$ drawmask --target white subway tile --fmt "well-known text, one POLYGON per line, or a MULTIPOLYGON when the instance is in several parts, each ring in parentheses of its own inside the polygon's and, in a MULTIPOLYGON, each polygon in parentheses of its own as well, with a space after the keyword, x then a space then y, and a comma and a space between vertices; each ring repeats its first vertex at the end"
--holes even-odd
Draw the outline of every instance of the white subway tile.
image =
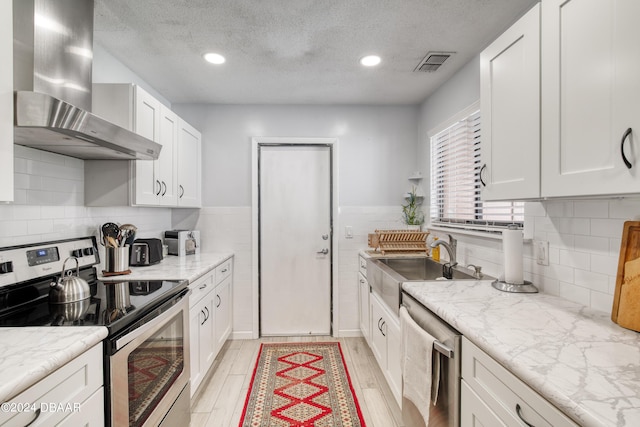
POLYGON ((594 253, 603 254, 609 254, 610 239, 603 237, 584 236, 575 236, 574 241, 574 249, 578 251, 594 253))
POLYGON ((23 220, 37 220, 42 218, 41 212, 43 207, 39 206, 21 205, 23 206, 15 206, 14 213, 16 219, 23 220))
POLYGON ((609 201, 609 218, 615 218, 627 220, 640 220, 640 199, 636 198, 626 198, 624 199, 614 199, 609 201))
POLYGON ((613 304, 613 295, 606 293, 599 292, 595 291, 591 291, 590 296, 590 307, 594 309, 609 313, 611 312, 613 304))
POLYGON ((618 258, 613 256, 593 254, 591 254, 591 271, 604 274, 611 276, 615 276, 617 274, 618 258))
POLYGON ((574 216, 581 218, 609 218, 609 202, 606 200, 595 200, 591 201, 574 201, 574 216))
POLYGON ((568 201, 548 201, 544 203, 546 207, 547 216, 555 218, 569 218, 573 217, 574 213, 574 206, 572 202, 568 201))
POLYGON ((43 220, 29 220, 27 224, 27 231, 29 235, 38 234, 49 233, 54 231, 53 226, 53 220, 49 219, 43 220))
POLYGON ((609 285, 609 276, 601 273, 597 273, 589 271, 578 269, 574 269, 574 284, 580 286, 588 288, 600 292, 607 293, 609 285))
POLYGON ((568 300, 581 304, 585 306, 589 306, 591 293, 589 289, 571 284, 572 283, 560 282, 560 296, 568 300))
POLYGON ((2 221, 6 221, 13 220, 14 218, 14 214, 16 206, 12 204, 0 204, 0 222, 2 221))
POLYGON ((585 252, 581 252, 565 250, 560 250, 560 260, 559 264, 575 268, 586 270, 590 270, 590 254, 585 252))
POLYGON ((18 220, 12 220, 8 221, 4 221, 0 222, 0 236, 7 237, 14 237, 25 236, 29 234, 27 229, 27 225, 28 221, 18 220))
POLYGON ((37 190, 26 190, 27 204, 32 205, 53 205, 53 200, 52 193, 47 191, 37 190))
POLYGON ((525 215, 530 216, 538 216, 543 217, 547 215, 544 204, 541 202, 524 202, 524 209, 525 215))
POLYGON ((597 236, 615 238, 619 238, 622 234, 624 221, 619 219, 591 219, 591 236, 597 236))
POLYGON ((555 224, 559 233, 563 234, 576 235, 590 235, 590 223, 589 219, 583 218, 554 218, 553 221, 555 224))

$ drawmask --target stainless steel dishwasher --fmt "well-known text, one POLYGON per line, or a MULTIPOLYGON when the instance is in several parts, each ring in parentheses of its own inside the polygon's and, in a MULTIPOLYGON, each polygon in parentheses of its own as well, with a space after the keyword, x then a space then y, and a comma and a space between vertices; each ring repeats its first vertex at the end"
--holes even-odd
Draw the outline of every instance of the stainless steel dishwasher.
MULTIPOLYGON (((460 422, 460 386, 461 364, 460 360, 461 334, 437 316, 408 294, 402 291, 402 305, 405 306, 411 318, 424 330, 436 339, 434 343, 434 357, 438 357, 440 362, 439 379, 439 391, 436 405, 430 404, 429 427, 458 427, 460 422)), ((413 403, 403 397, 402 402, 402 415, 405 425, 413 427, 426 427, 418 410, 413 403)), ((436 377, 431 381, 437 381, 436 377)))

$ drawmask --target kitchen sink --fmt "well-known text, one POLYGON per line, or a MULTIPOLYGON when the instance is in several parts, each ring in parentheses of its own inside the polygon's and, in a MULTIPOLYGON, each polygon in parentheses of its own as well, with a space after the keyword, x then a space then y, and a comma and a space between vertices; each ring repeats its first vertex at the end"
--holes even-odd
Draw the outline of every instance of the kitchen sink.
POLYGON ((438 262, 426 257, 390 257, 386 258, 367 258, 367 279, 370 285, 382 298, 389 308, 397 313, 400 307, 401 287, 403 282, 417 281, 478 280, 487 280, 492 278, 481 274, 479 278, 473 276, 472 271, 457 267, 449 268, 449 264, 438 262), (445 269, 450 272, 451 280, 444 277, 445 269))

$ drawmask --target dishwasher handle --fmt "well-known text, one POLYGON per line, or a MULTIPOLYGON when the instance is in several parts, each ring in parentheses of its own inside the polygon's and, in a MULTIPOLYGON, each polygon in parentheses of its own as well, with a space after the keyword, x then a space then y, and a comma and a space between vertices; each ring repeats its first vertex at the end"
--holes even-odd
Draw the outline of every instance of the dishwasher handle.
POLYGON ((440 342, 441 341, 435 340, 433 346, 434 350, 440 353, 451 360, 454 356, 454 350, 440 342))

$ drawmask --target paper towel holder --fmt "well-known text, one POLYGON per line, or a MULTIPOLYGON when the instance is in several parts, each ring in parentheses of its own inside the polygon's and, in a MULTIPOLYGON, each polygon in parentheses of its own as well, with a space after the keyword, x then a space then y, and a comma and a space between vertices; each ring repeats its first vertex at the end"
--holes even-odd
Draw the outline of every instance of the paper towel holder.
POLYGON ((530 282, 525 280, 523 284, 513 284, 502 281, 496 280, 491 284, 494 288, 504 292, 519 293, 539 293, 538 289, 530 282))

